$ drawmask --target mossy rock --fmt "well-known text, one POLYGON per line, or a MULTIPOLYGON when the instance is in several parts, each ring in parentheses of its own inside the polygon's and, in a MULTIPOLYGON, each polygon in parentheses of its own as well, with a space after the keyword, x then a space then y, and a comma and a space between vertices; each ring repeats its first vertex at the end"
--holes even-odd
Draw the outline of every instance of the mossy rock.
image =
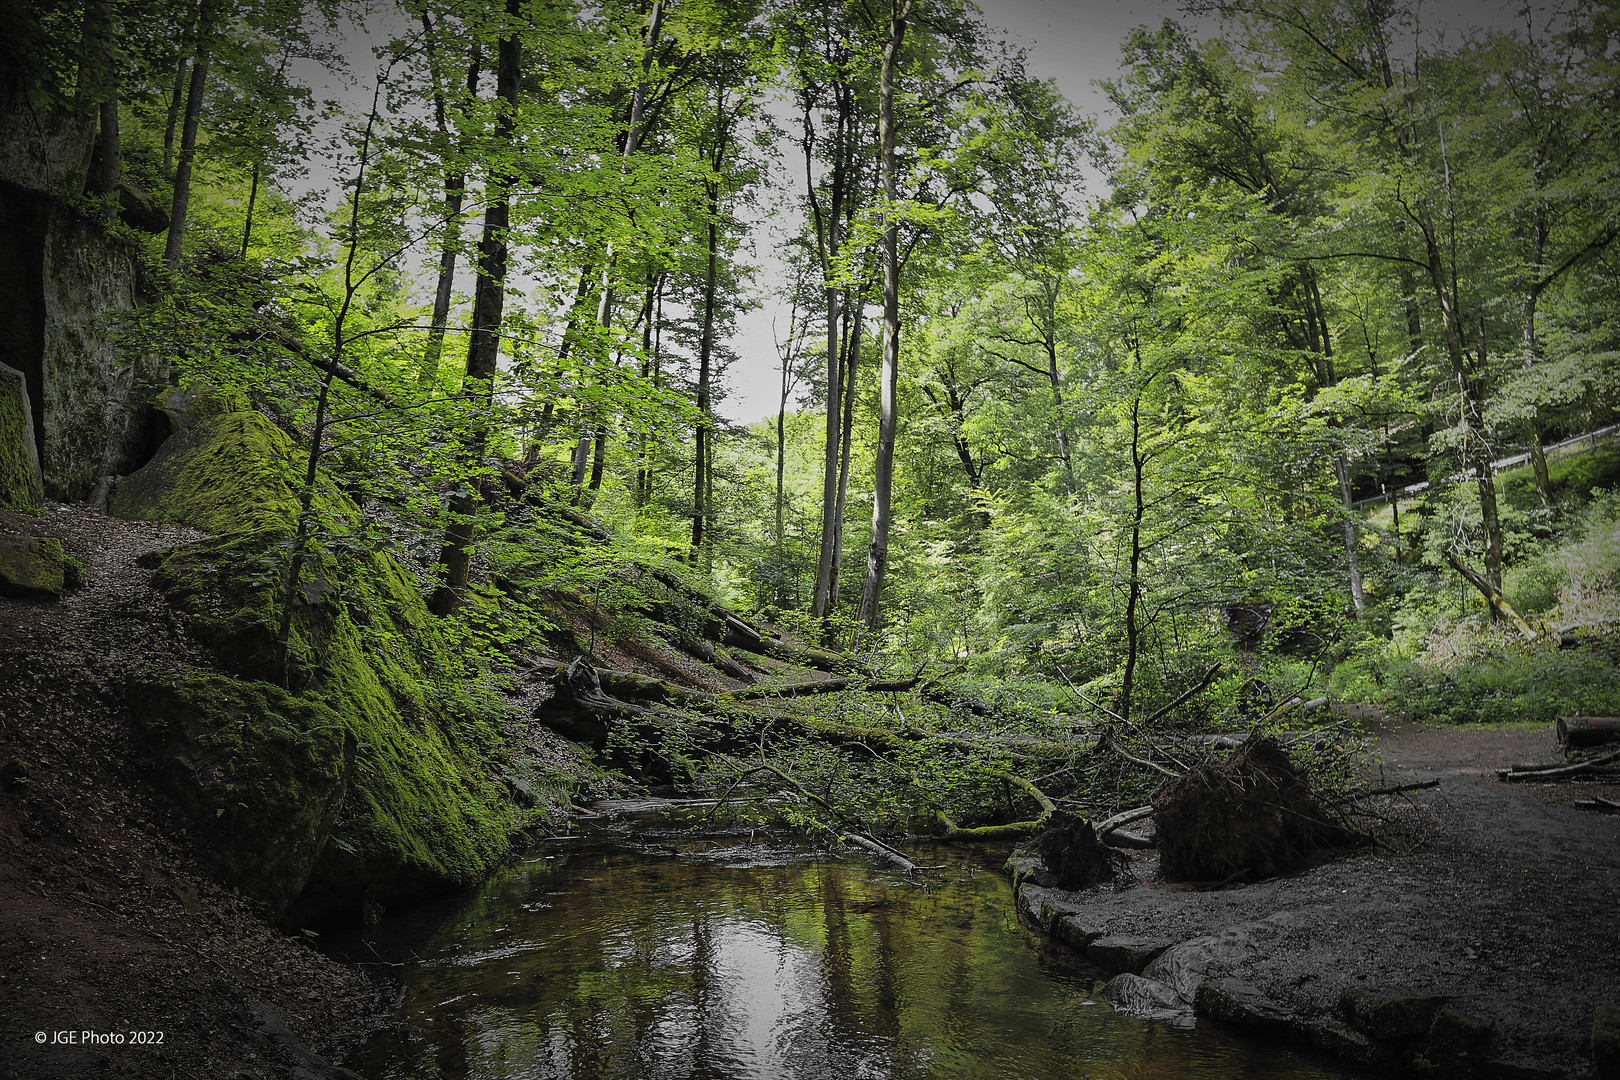
MULTIPOLYGON (((459 696, 450 676, 457 671, 409 575, 390 557, 369 552, 340 558, 321 552, 306 567, 307 584, 296 596, 290 647, 293 683, 303 696, 331 708, 356 742, 355 767, 342 810, 307 886, 288 918, 304 926, 358 913, 361 903, 388 904, 428 892, 473 885, 505 852, 522 816, 493 776, 497 775, 501 740, 491 711, 459 696)), ((154 584, 226 669, 244 678, 265 680, 274 674, 280 583, 275 560, 289 536, 276 529, 206 539, 157 553, 154 584)))
POLYGON ((8 365, 0 362, 0 508, 28 512, 43 508, 44 491, 33 426, 32 411, 24 375, 8 365))
POLYGON ((51 598, 61 596, 77 576, 77 568, 65 553, 59 540, 47 537, 0 536, 0 595, 22 598, 51 598))
POLYGON ((441 638, 413 577, 394 558, 345 539, 360 522, 359 510, 329 479, 321 477, 315 504, 328 535, 309 540, 292 606, 285 672, 278 670, 281 605, 307 459, 286 435, 257 413, 227 410, 205 398, 165 403, 178 428, 151 463, 120 484, 111 509, 121 516, 186 524, 220 534, 143 557, 156 586, 225 670, 247 681, 285 683, 299 698, 330 709, 354 744, 353 767, 341 807, 303 890, 284 915, 289 924, 305 926, 359 914, 362 906, 383 905, 434 891, 472 885, 509 850, 509 839, 524 820, 499 783, 501 744, 494 709, 467 690, 474 677, 441 638))
POLYGON ((144 685, 134 691, 137 720, 149 739, 157 765, 155 778, 192 820, 201 847, 235 885, 263 902, 277 918, 304 889, 328 840, 343 802, 357 744, 342 718, 320 701, 293 695, 271 684, 211 676, 171 685, 144 685))
MULTIPOLYGON (((259 413, 250 411, 218 412, 195 402, 184 409, 166 408, 177 428, 149 463, 117 485, 108 507, 113 515, 130 519, 184 524, 216 534, 272 528, 291 531, 296 522, 307 457, 290 438, 259 413)), ((355 506, 324 479, 317 486, 316 506, 328 519, 352 517, 355 506)))

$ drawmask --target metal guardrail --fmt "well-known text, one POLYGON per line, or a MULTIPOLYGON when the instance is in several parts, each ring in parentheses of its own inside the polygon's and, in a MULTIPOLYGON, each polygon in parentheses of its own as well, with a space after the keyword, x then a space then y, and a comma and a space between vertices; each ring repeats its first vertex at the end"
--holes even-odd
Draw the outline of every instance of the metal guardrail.
MULTIPOLYGON (((1615 441, 1620 432, 1620 423, 1616 423, 1543 448, 1543 453, 1548 459, 1571 455, 1584 445, 1587 451, 1594 450, 1601 443, 1615 441)), ((1350 509, 1355 510, 1389 501, 1391 495, 1406 496, 1420 493, 1437 484, 1465 480, 1473 475, 1473 470, 1467 470, 1437 481, 1425 481, 1403 487, 1394 493, 1387 492, 1351 503, 1350 509)), ((1529 462, 1531 454, 1527 451, 1494 461, 1490 464, 1493 473, 1529 462)))

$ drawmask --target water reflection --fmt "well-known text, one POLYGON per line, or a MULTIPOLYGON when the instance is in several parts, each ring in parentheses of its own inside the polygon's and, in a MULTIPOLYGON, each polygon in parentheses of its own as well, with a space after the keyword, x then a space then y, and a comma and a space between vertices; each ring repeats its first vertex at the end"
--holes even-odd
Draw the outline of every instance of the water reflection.
POLYGON ((1250 1077, 1302 1080, 1353 1075, 1285 1053, 1259 1050, 1200 1031, 1190 1035, 1115 1015, 1093 995, 1097 973, 1032 937, 1015 919, 1005 880, 970 853, 941 848, 926 858, 949 866, 926 891, 873 866, 819 859, 806 850, 767 843, 709 841, 651 854, 613 845, 537 854, 492 879, 479 894, 449 906, 384 923, 347 950, 357 958, 411 959, 400 971, 406 994, 390 1024, 344 1063, 370 1080, 508 1080, 512 1078, 692 1080, 909 1078, 1250 1077))

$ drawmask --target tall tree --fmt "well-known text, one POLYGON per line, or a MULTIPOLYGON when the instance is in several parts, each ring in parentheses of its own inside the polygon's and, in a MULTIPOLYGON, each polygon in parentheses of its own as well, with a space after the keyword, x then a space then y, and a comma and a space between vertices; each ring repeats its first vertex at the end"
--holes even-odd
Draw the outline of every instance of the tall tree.
POLYGON ((505 0, 505 19, 497 49, 496 97, 502 105, 495 121, 492 151, 497 157, 488 177, 482 236, 478 246, 474 300, 465 371, 465 390, 473 411, 464 449, 467 479, 450 499, 451 520, 446 529, 440 559, 442 577, 429 605, 441 616, 453 614, 463 602, 469 579, 479 495, 477 478, 489 439, 489 412, 493 406, 508 260, 508 233, 513 185, 517 182, 511 154, 517 130, 522 54, 519 22, 523 0, 505 0))

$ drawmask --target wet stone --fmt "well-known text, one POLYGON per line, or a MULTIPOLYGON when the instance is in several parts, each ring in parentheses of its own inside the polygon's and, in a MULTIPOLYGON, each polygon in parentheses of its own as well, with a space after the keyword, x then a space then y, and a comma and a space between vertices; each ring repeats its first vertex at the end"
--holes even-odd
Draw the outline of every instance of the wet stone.
POLYGON ((1275 1028, 1287 1025, 1292 1019, 1291 1013, 1265 996, 1257 987, 1238 979, 1210 979, 1199 985, 1194 997, 1194 1008, 1198 1016, 1236 1025, 1264 1028, 1275 1028))
POLYGON ((1139 974, 1154 960, 1171 946, 1168 942, 1131 937, 1109 935, 1096 938, 1087 944, 1084 951, 1087 958, 1099 966, 1112 971, 1139 974))

